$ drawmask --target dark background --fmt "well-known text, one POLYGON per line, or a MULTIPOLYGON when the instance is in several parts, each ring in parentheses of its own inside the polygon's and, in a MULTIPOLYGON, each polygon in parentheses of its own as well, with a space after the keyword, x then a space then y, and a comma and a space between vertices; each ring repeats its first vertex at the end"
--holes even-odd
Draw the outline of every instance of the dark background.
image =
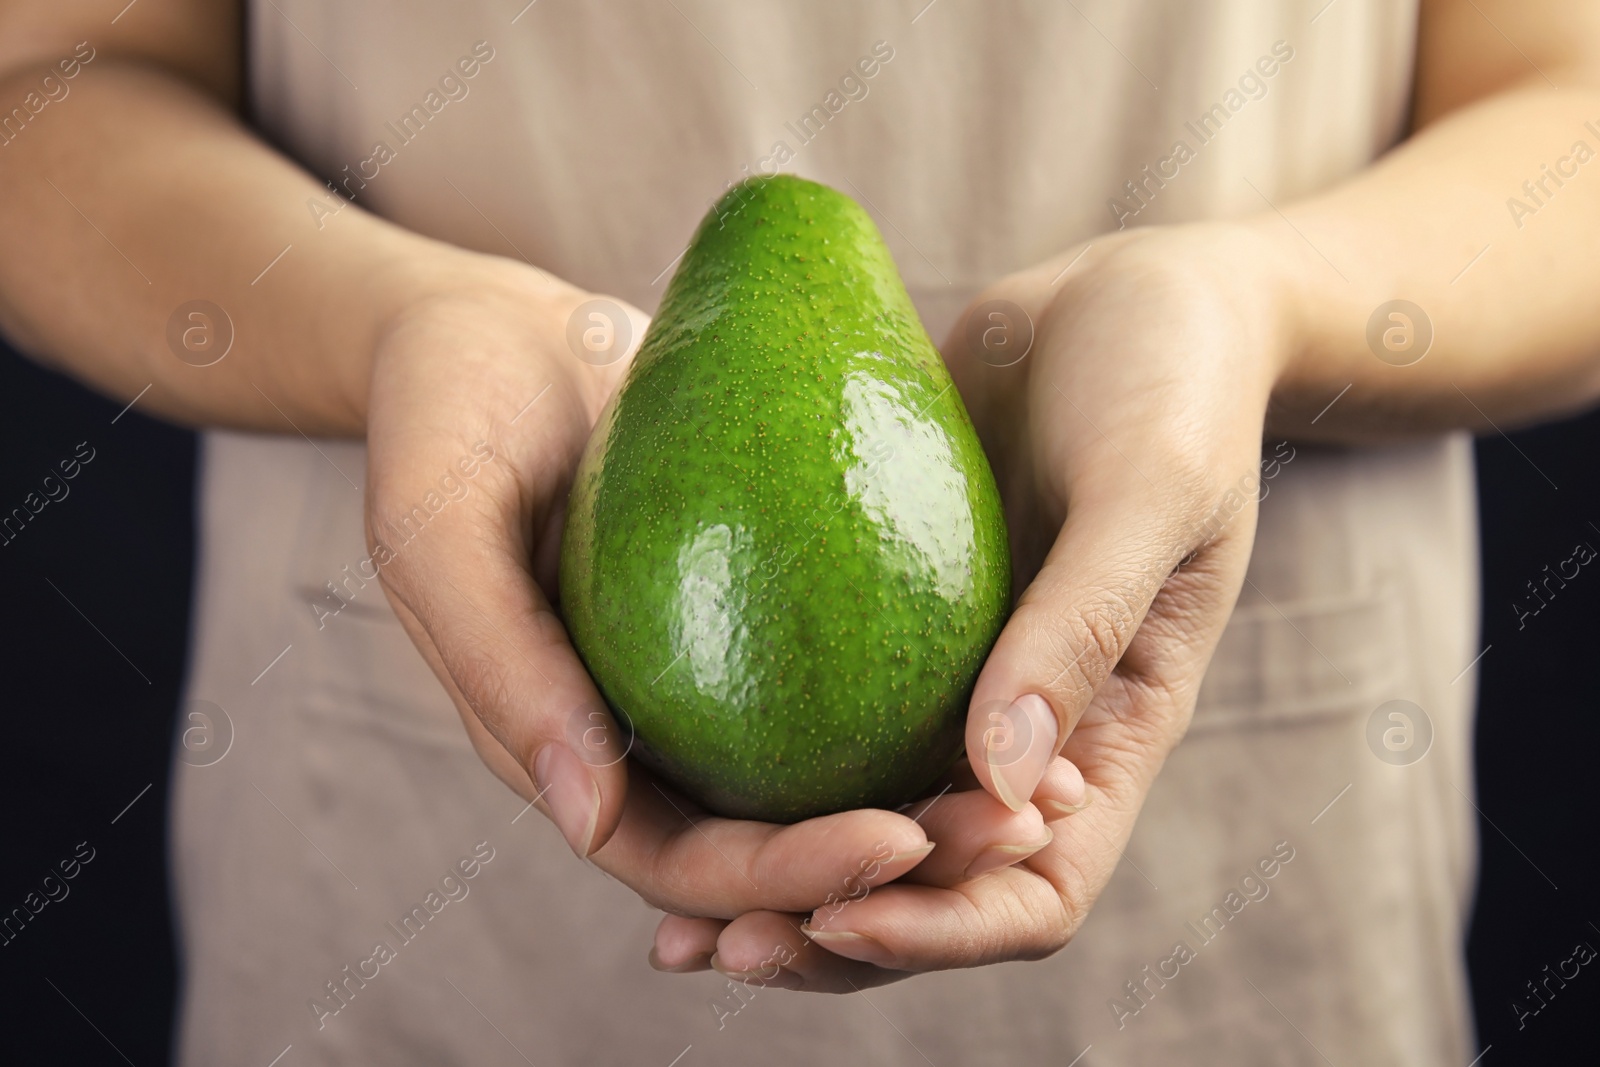
MULTIPOLYGON (((109 402, 0 348, 0 516, 10 512, 85 441, 96 451, 61 501, 48 504, 0 554, 0 706, 5 708, 0 760, 0 809, 5 827, 0 872, 0 915, 8 914, 85 840, 95 850, 63 900, 47 905, 0 954, 0 1057, 82 1064, 161 1064, 169 1060, 176 973, 165 866, 168 765, 183 672, 190 599, 194 437, 109 402)), ((1594 1020, 1600 1016, 1600 963, 1589 966, 1519 1028, 1513 1000, 1530 1000, 1525 985, 1569 957, 1580 940, 1600 948, 1594 819, 1600 726, 1592 674, 1600 641, 1600 561, 1585 569, 1519 629, 1513 599, 1531 603, 1523 584, 1570 557, 1580 540, 1600 548, 1600 415, 1479 442, 1485 654, 1477 669, 1481 695, 1477 745, 1482 875, 1468 953, 1485 1066, 1594 1062, 1594 1020)))

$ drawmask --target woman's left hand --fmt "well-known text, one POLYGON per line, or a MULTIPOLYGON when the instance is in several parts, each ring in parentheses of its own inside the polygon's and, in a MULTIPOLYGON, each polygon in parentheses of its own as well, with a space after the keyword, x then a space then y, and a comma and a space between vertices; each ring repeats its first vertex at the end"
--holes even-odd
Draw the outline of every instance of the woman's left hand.
POLYGON ((791 988, 846 993, 927 971, 1049 956, 1069 942, 1110 877, 1157 772, 1186 729, 1203 675, 1244 580, 1254 535, 1264 412, 1289 350, 1289 304, 1275 278, 1272 248, 1246 228, 1208 225, 1122 233, 996 283, 971 306, 943 351, 995 470, 1007 510, 1018 582, 1027 586, 980 675, 970 707, 965 780, 931 806, 933 854, 903 879, 823 903, 809 914, 749 912, 730 922, 669 916, 659 926, 652 960, 663 969, 692 969, 689 961, 706 960, 731 977, 791 988), (1054 837, 985 862, 939 863, 941 850, 956 853, 971 821, 1027 808, 1031 799, 1054 837))

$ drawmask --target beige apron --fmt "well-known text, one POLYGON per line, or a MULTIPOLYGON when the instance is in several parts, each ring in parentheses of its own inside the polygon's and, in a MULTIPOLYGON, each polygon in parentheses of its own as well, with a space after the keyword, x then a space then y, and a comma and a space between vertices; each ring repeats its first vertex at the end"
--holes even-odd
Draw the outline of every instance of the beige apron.
MULTIPOLYGON (((173 858, 187 976, 179 1031, 183 1064, 682 1064, 1341 1064, 1463 1067, 1473 1056, 1460 944, 1474 866, 1469 739, 1476 612, 1474 515, 1469 446, 1463 438, 1368 451, 1275 445, 1248 588, 1210 671, 1190 733, 1156 784, 1123 863, 1075 942, 1051 960, 924 976, 863 995, 733 994, 720 975, 659 976, 644 961, 657 915, 598 869, 575 862, 552 827, 481 768, 442 692, 371 583, 319 630, 316 603, 363 560, 360 445, 212 433, 205 439, 198 597, 189 699, 208 715, 178 754, 173 858)), ((537 1, 424 5, 278 0, 250 12, 250 59, 256 112, 270 136, 321 174, 350 182, 359 203, 427 234, 532 261, 578 283, 652 308, 695 221, 728 181, 769 164, 832 184, 870 204, 936 340, 979 285, 1114 226, 1239 214, 1304 195, 1358 170, 1401 135, 1408 97, 1415 9, 1389 0, 1259 4, 1251 0, 1040 3, 1021 10, 949 0, 930 4, 537 1)), ((308 208, 305 248, 313 252, 318 211, 308 208)))

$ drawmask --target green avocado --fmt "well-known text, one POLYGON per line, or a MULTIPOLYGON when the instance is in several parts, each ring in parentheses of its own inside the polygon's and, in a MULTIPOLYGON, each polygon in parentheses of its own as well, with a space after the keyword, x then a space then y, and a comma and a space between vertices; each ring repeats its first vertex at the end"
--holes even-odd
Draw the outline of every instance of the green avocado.
POLYGON ((872 221, 852 199, 821 184, 779 175, 732 187, 698 227, 623 384, 603 412, 583 455, 570 497, 560 567, 562 609, 575 646, 643 762, 716 814, 783 823, 858 807, 894 807, 916 798, 947 770, 962 748, 967 700, 1009 609, 1011 559, 997 487, 968 415, 872 221))

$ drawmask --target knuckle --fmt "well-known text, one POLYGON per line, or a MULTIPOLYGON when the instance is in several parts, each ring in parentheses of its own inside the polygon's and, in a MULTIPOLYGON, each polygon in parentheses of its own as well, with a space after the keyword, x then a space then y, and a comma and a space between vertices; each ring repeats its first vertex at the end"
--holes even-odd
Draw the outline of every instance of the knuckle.
POLYGON ((641 900, 653 909, 683 918, 696 918, 701 917, 695 909, 686 906, 682 899, 660 887, 647 882, 639 885, 630 887, 641 900))
POLYGON ((1065 948, 1070 941, 1072 934, 1064 919, 1053 923, 1043 931, 1030 951, 1020 954, 1019 958, 1030 961, 1036 961, 1048 958, 1065 948))
POLYGON ((1093 880, 1084 865, 1073 863, 1067 865, 1052 881, 1053 889, 1049 901, 1041 905, 1049 911, 1047 918, 1051 935, 1062 946, 1068 943, 1087 918, 1096 897, 1093 880))
POLYGON ((1076 618, 1070 622, 1071 629, 1080 644, 1108 666, 1114 666, 1121 656, 1130 638, 1139 610, 1127 594, 1117 590, 1105 589, 1096 591, 1076 612, 1076 618))
POLYGON ((684 846, 681 841, 653 852, 645 870, 646 877, 634 889, 654 907, 679 914, 704 916, 708 914, 706 908, 689 903, 704 898, 703 881, 708 867, 704 857, 697 854, 699 849, 684 846))
POLYGON ((499 744, 525 765, 531 743, 526 731, 516 729, 513 716, 506 711, 513 706, 512 693, 507 676, 490 661, 482 657, 456 656, 446 658, 445 664, 451 678, 478 719, 499 744))
POLYGON ((1046 687, 1069 708, 1083 702, 1108 679, 1130 642, 1142 607, 1131 589, 1101 588, 1077 598, 1069 608, 1053 612, 1040 602, 1021 605, 1017 612, 1029 626, 1035 648, 1030 650, 1037 662, 1045 663, 1054 676, 1046 687))
POLYGON ((1198 679, 1172 680, 1156 677, 1129 681, 1134 690, 1130 703, 1135 713, 1127 717, 1131 741, 1141 749, 1140 755, 1148 754, 1152 748, 1157 749, 1164 759, 1166 752, 1186 730, 1193 713, 1198 679))
POLYGON ((529 637, 536 648, 543 649, 562 648, 570 644, 570 638, 563 623, 554 611, 539 606, 530 613, 528 629, 529 637))
POLYGON ((1031 960, 1045 959, 1066 947, 1078 925, 1059 896, 1053 893, 1039 894, 1037 902, 1024 901, 1022 906, 1028 910, 1034 934, 1028 953, 1022 957, 1031 960))
MULTIPOLYGON (((1077 926, 1062 899, 1054 892, 1038 892, 1037 880, 1030 878, 1026 883, 1018 882, 1017 888, 990 905, 990 914, 982 920, 987 923, 1000 923, 1004 932, 999 942, 998 958, 1033 961, 1044 959, 1061 950, 1069 941, 1077 926)), ((989 941, 994 943, 992 926, 989 941)))
POLYGON ((1044 955, 1049 955, 1066 947, 1087 917, 1087 908, 1076 906, 1067 894, 1058 894, 1055 899, 1054 917, 1049 924, 1049 941, 1054 947, 1044 955))

